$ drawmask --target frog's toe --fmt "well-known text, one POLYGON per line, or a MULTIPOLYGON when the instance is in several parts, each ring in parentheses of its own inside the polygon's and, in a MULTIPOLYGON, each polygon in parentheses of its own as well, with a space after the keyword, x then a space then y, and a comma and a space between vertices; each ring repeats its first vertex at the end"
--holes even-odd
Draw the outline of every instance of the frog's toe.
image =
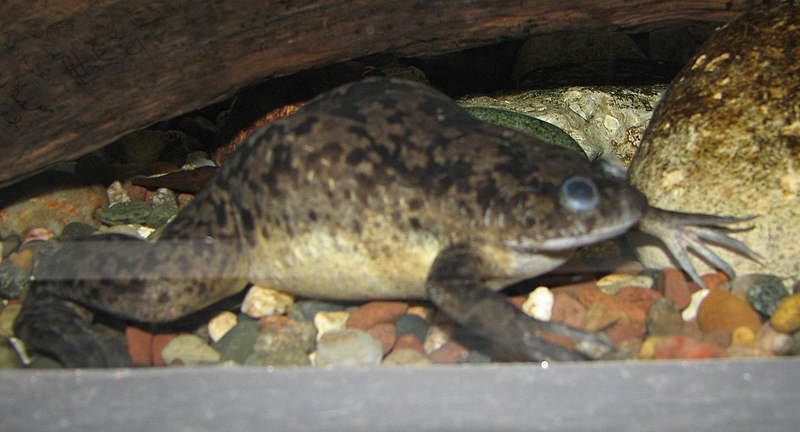
POLYGON ((31 304, 26 304, 14 324, 14 332, 24 343, 28 351, 40 353, 53 358, 66 367, 126 367, 131 365, 124 339, 121 335, 104 326, 91 323, 86 314, 79 306, 55 299, 51 299, 31 304))
MULTIPOLYGON (((646 215, 638 224, 638 229, 661 240, 667 249, 679 265, 697 284, 704 286, 701 279, 690 259, 688 251, 692 251, 713 266, 721 270, 731 278, 735 278, 735 273, 732 267, 723 259, 708 247, 706 242, 724 247, 756 261, 760 260, 759 255, 741 241, 729 236, 726 232, 734 230, 727 225, 750 221, 755 217, 746 217, 740 218, 691 213, 676 212, 650 207, 646 215)), ((735 230, 745 230, 750 228, 736 229, 735 230)))

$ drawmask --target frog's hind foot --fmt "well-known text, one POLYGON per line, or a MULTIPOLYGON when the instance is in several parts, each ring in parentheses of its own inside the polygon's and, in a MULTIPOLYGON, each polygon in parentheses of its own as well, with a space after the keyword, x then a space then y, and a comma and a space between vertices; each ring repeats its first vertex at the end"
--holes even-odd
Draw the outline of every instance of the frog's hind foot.
POLYGON ((105 326, 91 323, 91 314, 80 306, 70 302, 50 297, 45 297, 33 302, 27 300, 14 325, 15 334, 25 343, 26 349, 30 352, 36 352, 54 358, 65 367, 127 367, 131 365, 124 338, 117 332, 105 326))
POLYGON ((751 228, 730 228, 728 225, 750 221, 755 217, 730 217, 693 213, 687 213, 671 211, 650 207, 645 216, 638 224, 637 229, 658 239, 662 242, 681 268, 697 283, 703 287, 702 281, 690 259, 688 251, 692 251, 713 266, 723 271, 732 280, 735 276, 735 272, 729 264, 709 248, 706 242, 724 247, 759 262, 759 255, 742 242, 727 235, 725 231, 743 231, 751 228))
POLYGON ((426 284, 431 301, 439 308, 465 327, 485 336, 514 352, 536 361, 550 360, 573 361, 605 358, 614 350, 611 344, 603 335, 586 332, 556 323, 540 321, 530 317, 510 303, 504 296, 490 289, 480 282, 478 275, 481 264, 479 258, 467 247, 453 246, 441 252, 434 262, 426 284), (575 350, 569 350, 550 340, 567 338, 574 343, 575 350))

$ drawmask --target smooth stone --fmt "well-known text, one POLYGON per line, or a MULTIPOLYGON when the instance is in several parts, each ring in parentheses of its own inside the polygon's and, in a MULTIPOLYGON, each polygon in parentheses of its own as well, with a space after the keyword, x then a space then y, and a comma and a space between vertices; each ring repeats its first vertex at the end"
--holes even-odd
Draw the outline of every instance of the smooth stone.
POLYGON ((368 366, 379 365, 383 356, 383 351, 379 341, 363 330, 348 328, 349 329, 329 331, 319 338, 315 363, 318 367, 333 366, 368 366))
MULTIPOLYGON (((719 358, 727 356, 725 350, 714 344, 697 340, 686 336, 679 335, 656 338, 652 350, 652 355, 648 358, 657 359, 698 359, 719 358)), ((652 343, 651 338, 647 338, 643 347, 652 343)))
POLYGON ((800 293, 796 293, 781 300, 775 312, 770 319, 770 325, 777 331, 784 333, 794 333, 800 330, 800 293))
POLYGON ((313 351, 316 345, 316 330, 313 324, 308 321, 294 321, 284 326, 264 331, 257 337, 254 346, 255 352, 261 354, 268 354, 272 352, 300 350, 308 353, 313 351))
POLYGON ((220 361, 220 353, 210 346, 202 339, 194 335, 180 335, 174 339, 161 350, 161 355, 167 365, 172 365, 175 361, 179 361, 184 365, 195 365, 215 363, 220 361))
POLYGON ((313 320, 317 312, 322 312, 341 311, 345 309, 345 306, 340 303, 336 303, 317 300, 302 300, 296 302, 289 312, 288 315, 292 318, 299 320, 313 320))
POLYGON ((682 318, 686 321, 693 321, 696 319, 699 308, 705 298, 712 292, 708 289, 700 289, 692 294, 690 304, 683 310, 681 314, 682 318))
POLYGON ((755 337, 755 347, 777 355, 781 355, 789 353, 792 349, 794 345, 794 339, 792 335, 778 332, 772 328, 772 327, 769 323, 765 323, 758 332, 755 337))
MULTIPOLYGON (((800 134, 800 114, 797 101, 800 83, 800 4, 789 2, 773 2, 768 5, 751 9, 714 34, 676 78, 658 106, 629 171, 632 184, 646 195, 651 205, 671 210, 740 217, 757 216, 757 220, 736 225, 748 230, 732 232, 731 236, 746 243, 764 259, 756 261, 716 245, 710 247, 739 274, 767 273, 795 282, 800 276, 800 222, 800 154, 796 147, 800 134)), ((646 267, 677 267, 659 246, 638 246, 638 252, 646 267)), ((702 260, 690 253, 691 259, 700 274, 715 271, 702 260)))
POLYGON ((474 117, 480 120, 509 128, 536 138, 544 142, 559 146, 579 153, 586 156, 585 152, 575 140, 565 132, 557 126, 523 113, 511 110, 488 107, 474 106, 461 106, 474 117))
POLYGON ((572 137, 591 158, 600 155, 615 155, 627 163, 632 159, 655 106, 666 86, 662 85, 631 87, 572 87, 536 90, 528 90, 494 96, 477 96, 458 99, 460 105, 487 107, 511 110, 526 114, 556 126, 572 137))
POLYGON ((697 324, 706 335, 717 330, 723 330, 731 334, 737 327, 744 326, 750 328, 753 332, 757 332, 761 326, 761 319, 758 313, 745 301, 722 289, 714 289, 708 294, 700 305, 697 315, 697 324))
POLYGON ((129 356, 133 364, 139 366, 151 366, 153 363, 153 346, 154 334, 146 331, 138 327, 132 326, 127 326, 125 330, 125 337, 129 356))
POLYGON ((427 321, 418 315, 414 314, 407 314, 395 320, 396 333, 398 338, 402 337, 403 335, 412 334, 420 341, 424 340, 427 334, 429 325, 427 321))
POLYGON ((221 357, 221 361, 233 361, 242 365, 246 360, 254 351, 254 347, 256 340, 261 333, 258 321, 250 318, 244 315, 239 316, 237 325, 218 341, 213 345, 216 350, 220 352, 221 357))
POLYGON ((551 321, 562 323, 574 327, 579 327, 585 318, 586 312, 586 308, 582 305, 569 294, 562 292, 556 292, 554 295, 554 302, 551 314, 551 321))
POLYGON ((397 340, 395 325, 392 323, 379 323, 369 328, 367 332, 380 342, 384 355, 390 352, 394 346, 397 340))
POLYGON ((152 206, 142 201, 127 201, 114 204, 100 213, 100 218, 103 223, 108 225, 129 224, 144 224, 152 210, 152 206))
POLYGON ((301 349, 286 349, 288 350, 272 351, 265 353, 253 353, 245 360, 244 365, 251 366, 273 366, 278 367, 301 366, 311 366, 311 361, 307 352, 301 349))
POLYGON ((405 315, 408 309, 408 303, 399 301, 371 301, 357 308, 349 317, 346 324, 348 328, 353 328, 365 330, 379 323, 392 322, 405 315))
POLYGON ((425 354, 413 349, 395 349, 385 357, 381 365, 384 366, 424 366, 433 364, 432 360, 427 356, 425 354))
POLYGON ((691 292, 687 281, 681 271, 674 269, 665 269, 661 274, 658 280, 658 291, 662 293, 665 297, 674 301, 678 309, 682 310, 688 307, 691 302, 691 292))
POLYGON ((667 336, 672 335, 685 334, 687 324, 681 316, 681 311, 673 300, 666 298, 659 298, 652 302, 648 311, 647 320, 647 331, 650 336, 667 336))

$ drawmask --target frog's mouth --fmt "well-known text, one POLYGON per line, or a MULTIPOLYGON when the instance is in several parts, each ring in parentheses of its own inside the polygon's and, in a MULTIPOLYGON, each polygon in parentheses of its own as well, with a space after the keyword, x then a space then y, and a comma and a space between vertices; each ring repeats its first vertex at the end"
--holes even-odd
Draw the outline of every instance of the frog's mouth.
POLYGON ((560 237, 541 240, 524 238, 506 241, 505 245, 520 252, 530 253, 543 252, 556 252, 573 250, 579 247, 595 243, 617 237, 627 232, 631 227, 637 223, 638 219, 605 227, 602 229, 596 229, 589 233, 576 235, 571 234, 560 237))

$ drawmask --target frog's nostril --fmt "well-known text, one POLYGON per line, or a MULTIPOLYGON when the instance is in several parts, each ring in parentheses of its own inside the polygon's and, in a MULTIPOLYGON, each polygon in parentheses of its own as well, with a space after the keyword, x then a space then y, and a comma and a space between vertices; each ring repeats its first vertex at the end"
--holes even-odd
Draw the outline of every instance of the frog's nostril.
POLYGON ((584 212, 592 210, 596 207, 599 201, 599 193, 595 184, 591 179, 580 176, 576 176, 568 179, 562 184, 559 195, 559 200, 562 205, 569 210, 575 212, 584 212))

